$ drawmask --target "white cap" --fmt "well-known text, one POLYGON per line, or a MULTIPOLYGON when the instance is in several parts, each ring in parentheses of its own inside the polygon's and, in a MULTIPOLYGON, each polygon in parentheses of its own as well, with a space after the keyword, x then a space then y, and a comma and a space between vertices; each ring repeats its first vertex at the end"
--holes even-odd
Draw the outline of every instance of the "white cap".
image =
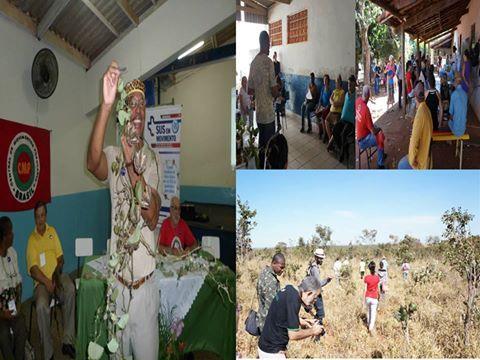
POLYGON ((323 249, 319 248, 317 248, 314 253, 314 256, 316 257, 323 258, 321 259, 325 258, 325 254, 323 249))

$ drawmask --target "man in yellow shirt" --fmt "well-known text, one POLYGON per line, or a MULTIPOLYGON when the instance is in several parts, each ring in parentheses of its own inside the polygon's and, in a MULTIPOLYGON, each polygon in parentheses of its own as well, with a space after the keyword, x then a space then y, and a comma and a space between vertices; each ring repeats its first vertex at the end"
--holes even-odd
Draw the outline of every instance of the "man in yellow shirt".
POLYGON ((419 82, 415 88, 415 96, 417 107, 416 114, 413 123, 412 133, 410 139, 408 155, 404 156, 400 161, 398 165, 398 169, 427 169, 429 162, 429 153, 433 127, 431 113, 425 102, 424 87, 422 82, 419 82))
POLYGON ((34 297, 36 306, 37 321, 44 350, 44 360, 53 358, 53 350, 52 337, 50 331, 50 305, 53 298, 60 302, 63 313, 63 341, 62 352, 71 358, 75 358, 75 350, 73 345, 75 340, 74 328, 75 316, 75 289, 72 281, 67 274, 62 273, 64 261, 62 247, 55 228, 46 224, 47 208, 45 202, 38 202, 34 208, 35 228, 28 239, 27 252, 27 271, 35 281, 34 297))

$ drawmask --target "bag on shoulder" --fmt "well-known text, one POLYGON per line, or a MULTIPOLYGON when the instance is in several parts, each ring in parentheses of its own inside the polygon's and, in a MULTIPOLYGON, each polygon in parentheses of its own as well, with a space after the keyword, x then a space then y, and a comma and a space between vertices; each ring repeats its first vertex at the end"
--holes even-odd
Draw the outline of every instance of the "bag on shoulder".
POLYGON ((257 323, 257 312, 252 309, 250 309, 248 315, 245 321, 245 329, 250 335, 255 336, 260 336, 260 332, 257 323))

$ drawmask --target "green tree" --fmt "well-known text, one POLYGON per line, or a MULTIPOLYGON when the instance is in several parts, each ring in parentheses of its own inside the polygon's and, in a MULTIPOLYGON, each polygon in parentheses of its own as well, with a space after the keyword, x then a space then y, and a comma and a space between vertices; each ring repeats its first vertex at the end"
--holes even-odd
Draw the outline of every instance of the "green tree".
POLYGON ((306 245, 303 237, 299 237, 298 240, 298 247, 302 248, 306 247, 304 246, 306 245))
POLYGON ((331 240, 332 231, 330 227, 328 226, 316 225, 315 229, 315 233, 317 233, 312 236, 311 244, 313 248, 317 248, 319 247, 325 249, 327 248, 331 240))
POLYGON ((470 232, 469 224, 475 216, 460 207, 456 208, 454 207, 442 214, 442 222, 446 226, 442 236, 445 240, 445 245, 443 249, 445 257, 449 263, 467 282, 467 299, 465 303, 466 307, 463 317, 464 325, 464 344, 466 348, 470 345, 470 334, 472 325, 475 320, 476 304, 480 287, 480 236, 472 236, 470 232))
POLYGON ((359 235, 359 239, 358 243, 361 244, 375 244, 376 240, 377 232, 377 230, 373 229, 371 230, 367 229, 363 229, 360 236, 359 235))
POLYGON ((252 210, 248 204, 248 200, 243 204, 240 198, 241 197, 237 197, 237 209, 238 217, 236 233, 236 251, 237 257, 243 258, 247 253, 251 251, 251 231, 258 225, 253 219, 257 214, 257 210, 252 210))
POLYGON ((414 248, 420 245, 419 239, 413 237, 409 235, 405 235, 403 239, 399 242, 397 250, 395 252, 396 261, 397 265, 401 265, 403 262, 407 262, 411 263, 415 258, 414 248))
POLYGON ((355 15, 356 21, 356 29, 357 29, 361 46, 362 61, 364 70, 364 84, 370 85, 371 54, 371 48, 368 35, 370 27, 376 23, 376 17, 381 14, 381 9, 367 0, 356 0, 356 11, 355 15))

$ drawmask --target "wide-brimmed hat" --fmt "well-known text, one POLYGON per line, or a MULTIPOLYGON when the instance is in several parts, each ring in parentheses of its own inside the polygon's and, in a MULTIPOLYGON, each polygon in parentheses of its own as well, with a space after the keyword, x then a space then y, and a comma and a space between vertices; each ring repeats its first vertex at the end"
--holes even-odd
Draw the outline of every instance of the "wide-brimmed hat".
POLYGON ((316 257, 323 258, 321 259, 325 258, 325 253, 323 249, 319 248, 317 248, 314 253, 314 256, 316 257))

